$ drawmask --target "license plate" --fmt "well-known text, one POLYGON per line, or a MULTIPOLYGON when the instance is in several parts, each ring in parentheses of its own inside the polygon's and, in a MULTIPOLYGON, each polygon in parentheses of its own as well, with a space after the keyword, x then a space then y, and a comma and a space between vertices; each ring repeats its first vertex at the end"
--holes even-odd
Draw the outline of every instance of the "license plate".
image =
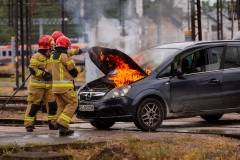
POLYGON ((80 111, 94 111, 94 105, 80 105, 79 108, 80 111))

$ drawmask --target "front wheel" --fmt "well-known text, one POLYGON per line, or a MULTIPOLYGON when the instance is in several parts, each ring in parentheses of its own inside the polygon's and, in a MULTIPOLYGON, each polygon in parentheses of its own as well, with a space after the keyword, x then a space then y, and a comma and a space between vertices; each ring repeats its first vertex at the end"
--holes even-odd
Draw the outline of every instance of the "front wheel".
POLYGON ((164 116, 164 111, 163 106, 161 103, 161 102, 154 98, 147 98, 141 102, 137 110, 136 116, 134 122, 136 127, 142 130, 143 131, 154 131, 158 128, 159 128, 163 120, 164 116))
POLYGON ((213 114, 211 115, 204 115, 200 116, 201 118, 208 122, 215 122, 219 120, 223 115, 224 114, 213 114))
POLYGON ((115 123, 115 121, 111 119, 105 119, 107 120, 103 119, 105 120, 99 119, 94 119, 90 121, 90 124, 96 128, 96 129, 103 130, 107 130, 112 127, 115 123))

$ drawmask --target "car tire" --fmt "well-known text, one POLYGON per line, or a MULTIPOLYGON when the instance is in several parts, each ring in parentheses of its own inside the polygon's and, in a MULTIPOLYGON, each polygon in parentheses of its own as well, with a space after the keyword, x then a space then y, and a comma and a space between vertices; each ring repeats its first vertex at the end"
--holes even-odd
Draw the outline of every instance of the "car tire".
POLYGON ((213 114, 211 115, 204 115, 200 116, 201 118, 208 122, 215 122, 219 120, 223 115, 224 114, 213 114))
POLYGON ((154 131, 158 128, 159 128, 163 120, 164 116, 164 110, 163 105, 161 102, 154 98, 146 98, 140 103, 138 109, 137 107, 136 116, 134 122, 135 126, 143 131, 154 131))
POLYGON ((115 123, 115 121, 111 119, 105 119, 107 120, 103 119, 105 120, 99 119, 94 119, 90 121, 90 124, 96 128, 96 129, 103 130, 107 130, 111 128, 115 123))

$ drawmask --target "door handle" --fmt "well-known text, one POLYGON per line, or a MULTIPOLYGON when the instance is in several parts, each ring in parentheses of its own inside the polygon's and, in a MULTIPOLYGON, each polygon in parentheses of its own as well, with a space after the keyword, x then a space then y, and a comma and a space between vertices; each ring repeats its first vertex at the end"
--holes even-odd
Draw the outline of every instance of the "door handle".
POLYGON ((211 78, 208 82, 208 83, 215 84, 220 84, 221 83, 220 80, 218 80, 214 78, 212 80, 211 78))

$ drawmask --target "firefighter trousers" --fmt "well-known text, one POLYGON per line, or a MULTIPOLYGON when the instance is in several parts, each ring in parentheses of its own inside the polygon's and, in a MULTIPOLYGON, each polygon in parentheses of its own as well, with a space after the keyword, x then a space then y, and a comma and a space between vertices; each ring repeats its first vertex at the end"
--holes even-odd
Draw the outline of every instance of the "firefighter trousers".
POLYGON ((58 114, 57 123, 67 128, 69 127, 69 123, 70 123, 75 112, 77 108, 78 102, 77 96, 76 92, 72 89, 69 89, 67 92, 63 93, 54 93, 58 107, 57 116, 58 114))
POLYGON ((56 111, 57 113, 57 105, 54 97, 52 93, 51 88, 48 89, 44 88, 36 88, 30 87, 29 90, 28 98, 27 99, 28 103, 27 108, 25 113, 24 122, 24 127, 33 126, 36 119, 36 115, 39 110, 40 110, 41 106, 41 102, 43 102, 45 103, 47 107, 48 117, 48 121, 51 122, 55 122, 57 118, 56 111))

